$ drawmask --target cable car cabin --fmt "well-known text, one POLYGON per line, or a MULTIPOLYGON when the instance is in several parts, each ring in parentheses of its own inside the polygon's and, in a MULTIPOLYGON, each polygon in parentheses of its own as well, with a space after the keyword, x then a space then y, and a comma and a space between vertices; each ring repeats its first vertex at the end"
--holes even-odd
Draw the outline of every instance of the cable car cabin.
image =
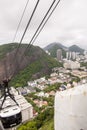
POLYGON ((1 122, 4 128, 9 128, 19 125, 22 121, 22 117, 21 110, 18 103, 16 101, 14 96, 10 91, 9 86, 8 88, 8 83, 9 81, 8 80, 4 80, 3 83, 4 83, 3 88, 4 92, 3 90, 3 93, 0 98, 0 116, 1 122))
POLYGON ((14 106, 10 106, 2 109, 0 113, 0 117, 2 124, 4 128, 9 128, 19 125, 22 121, 22 117, 20 108, 16 105, 14 106))

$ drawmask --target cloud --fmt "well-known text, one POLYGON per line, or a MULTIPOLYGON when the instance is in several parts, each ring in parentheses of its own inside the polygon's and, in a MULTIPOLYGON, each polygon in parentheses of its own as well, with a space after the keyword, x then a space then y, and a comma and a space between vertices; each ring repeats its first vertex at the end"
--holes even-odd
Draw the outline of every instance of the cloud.
MULTIPOLYGON (((60 4, 59 5, 48 22, 36 41, 35 44, 36 45, 43 47, 52 42, 60 42, 66 45, 78 44, 85 48, 87 43, 87 18, 86 14, 87 10, 86 4, 87 6, 87 0, 61 0, 60 4)), ((19 22, 25 5, 27 1, 23 0, 14 0, 16 1, 8 0, 4 0, 2 1, 0 0, 0 43, 4 43, 11 42, 17 28, 19 22)), ((23 41, 24 42, 29 42, 34 33, 41 21, 47 10, 52 2, 52 0, 42 1, 44 0, 40 1, 39 5, 29 28, 23 41)), ((19 31, 15 40, 18 41, 19 41, 27 23, 30 16, 37 0, 29 0, 29 3, 23 20, 20 27, 19 31)))

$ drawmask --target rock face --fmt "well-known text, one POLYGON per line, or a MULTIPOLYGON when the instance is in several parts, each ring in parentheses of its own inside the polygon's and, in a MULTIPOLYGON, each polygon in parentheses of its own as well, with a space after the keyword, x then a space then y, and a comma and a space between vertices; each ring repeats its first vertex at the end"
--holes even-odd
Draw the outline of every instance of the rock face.
MULTIPOLYGON (((19 48, 18 53, 16 53, 17 51, 16 46, 15 48, 10 50, 9 52, 9 49, 7 47, 7 45, 3 47, 4 49, 0 51, 2 52, 0 52, 2 55, 1 54, 0 65, 0 80, 4 79, 2 78, 13 76, 11 75, 16 74, 21 70, 22 70, 26 67, 31 63, 34 61, 36 61, 42 56, 47 54, 40 48, 38 47, 31 46, 31 49, 30 49, 26 51, 25 50, 27 45, 26 44, 24 45, 23 43, 22 47, 19 48), (5 54, 3 51, 5 50, 6 47, 8 50, 8 53, 6 50, 5 54), (3 55, 2 53, 3 52, 3 55)), ((9 48, 10 48, 12 47, 16 45, 13 44, 14 45, 10 44, 9 43, 9 48)))
POLYGON ((0 81, 1 81, 6 77, 10 77, 14 74, 15 75, 22 70, 23 70, 27 67, 32 64, 35 64, 36 61, 38 64, 41 64, 41 72, 38 72, 38 71, 34 73, 33 77, 38 77, 40 74, 40 77, 42 73, 47 74, 51 71, 51 66, 52 68, 53 64, 55 64, 59 63, 50 56, 47 55, 49 54, 46 54, 44 50, 37 46, 33 46, 32 44, 26 52, 26 48, 28 44, 22 44, 18 51, 18 54, 17 52, 16 54, 18 45, 16 42, 15 44, 11 43, 13 44, 4 45, 0 46, 0 81))
POLYGON ((71 89, 66 90, 61 92, 57 92, 55 98, 55 130, 87 130, 87 84, 83 84, 85 85, 78 86, 71 89))
POLYGON ((21 56, 24 51, 23 49, 20 49, 17 55, 15 57, 16 50, 16 49, 6 54, 0 61, 0 80, 1 80, 6 77, 7 78, 13 75, 15 71, 15 74, 17 74, 17 72, 18 72, 25 67, 25 64, 28 65, 27 64, 28 62, 27 60, 27 63, 26 62, 24 57, 24 59, 22 58, 21 60, 21 56), (24 65, 24 63, 24 61, 25 63, 24 65))

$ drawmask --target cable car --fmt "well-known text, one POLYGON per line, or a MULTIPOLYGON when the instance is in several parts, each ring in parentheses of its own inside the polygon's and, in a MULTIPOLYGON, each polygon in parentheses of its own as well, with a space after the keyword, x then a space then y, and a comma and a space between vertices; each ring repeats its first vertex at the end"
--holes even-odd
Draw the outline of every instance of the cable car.
POLYGON ((22 122, 22 116, 20 107, 16 101, 14 95, 10 93, 10 89, 9 89, 8 85, 5 84, 3 87, 4 89, 3 94, 0 99, 0 119, 2 124, 5 129, 7 128, 11 128, 18 125, 22 122))
POLYGON ((22 117, 20 108, 16 105, 14 106, 10 107, 12 106, 10 106, 6 108, 3 108, 0 113, 0 117, 2 124, 4 128, 9 128, 19 125, 22 121, 22 117))

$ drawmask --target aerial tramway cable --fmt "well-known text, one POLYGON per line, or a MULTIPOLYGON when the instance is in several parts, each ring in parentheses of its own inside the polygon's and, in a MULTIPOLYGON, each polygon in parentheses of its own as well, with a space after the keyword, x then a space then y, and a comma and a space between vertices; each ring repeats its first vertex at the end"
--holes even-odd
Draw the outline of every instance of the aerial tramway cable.
MULTIPOLYGON (((3 93, 1 97, 0 98, 0 103, 1 101, 0 108, 0 118, 4 128, 9 128, 13 126, 15 126, 21 123, 22 122, 22 118, 21 111, 18 104, 15 99, 13 94, 10 93, 10 89, 8 84, 9 84, 10 79, 9 78, 8 71, 7 60, 7 56, 6 56, 3 61, 4 65, 4 73, 3 82, 4 83, 0 84, 0 89, 4 90, 3 91, 3 93), (3 108, 4 103, 7 99, 7 97, 8 97, 15 102, 15 105, 13 106, 7 106, 6 109, 7 115, 5 114, 4 116, 5 108, 3 108), (15 112, 11 113, 10 114, 10 110, 13 111, 15 110, 15 112)), ((28 4, 29 0, 27 0, 26 6, 25 7, 21 18, 16 31, 12 42, 14 42, 15 39, 19 28, 23 18, 25 12, 28 4)), ((10 64, 9 66, 11 67, 10 64)))
POLYGON ((39 35, 48 21, 51 16, 57 7, 61 0, 59 0, 54 7, 46 20, 42 26, 39 31, 30 45, 30 48, 29 47, 28 52, 29 50, 31 47, 31 45, 33 45, 39 35))
MULTIPOLYGON (((11 94, 10 91, 8 84, 9 82, 8 74, 7 69, 8 69, 7 64, 6 58, 5 57, 4 64, 4 68, 5 72, 4 76, 5 78, 3 80, 3 85, 0 86, 3 87, 4 90, 2 96, 0 98, 1 103, 0 108, 0 115, 1 121, 3 125, 4 128, 9 128, 13 126, 15 126, 21 123, 22 120, 21 111, 18 104, 17 103, 14 97, 15 96, 11 94), (16 104, 15 106, 10 106, 10 107, 8 106, 6 107, 9 107, 8 110, 7 116, 6 113, 4 116, 3 105, 4 103, 7 99, 7 97, 11 98, 16 104), (11 113, 10 114, 10 110, 12 111, 16 110, 15 112, 11 113), (11 122, 10 120, 11 118, 11 122)), ((35 12, 37 7, 40 0, 38 0, 32 14, 26 27, 22 37, 20 41, 19 45, 17 49, 16 54, 17 56, 18 50, 22 41, 24 37, 28 27, 30 23, 35 12)), ((24 15, 24 13, 26 9, 28 2, 28 0, 24 11, 20 21, 17 29, 13 40, 15 39, 17 33, 23 17, 24 15)))
MULTIPOLYGON (((53 9, 52 8, 54 4, 56 1, 57 0, 54 0, 47 12, 44 17, 37 29, 29 43, 22 56, 21 59, 22 61, 22 57, 25 56, 25 52, 29 49, 30 49, 30 45, 34 43, 37 38, 42 30, 49 19, 54 11, 58 5, 60 1, 60 0, 57 2, 53 9), (50 14, 50 12, 51 8, 52 10, 50 14)), ((20 123, 22 119, 21 116, 21 112, 19 109, 19 113, 16 113, 15 116, 15 121, 18 120, 16 121, 20 121, 15 123, 19 124, 20 123), (20 117, 17 118, 17 114, 20 114, 20 117)), ((1 116, 2 122, 6 129, 8 127, 9 129, 10 126, 9 122, 6 122, 5 118, 7 118, 6 116, 3 120, 3 114, 1 115, 2 117, 1 116), (9 124, 8 126, 5 125, 9 124)), ((15 100, 13 96, 9 93, 9 87, 6 92, 5 90, 5 92, 6 96, 5 94, 4 99, 5 101, 7 96, 11 96, 13 97, 9 97, 15 102, 15 100)), ((27 25, 26 28, 23 34, 25 34, 23 35, 22 36, 21 41, 19 45, 20 45, 25 35, 26 32, 29 25, 27 23, 28 27, 27 25)), ((7 79, 5 83, 5 79, 3 82, 5 86, 3 87, 7 87, 9 86, 5 84, 7 83, 8 85, 7 79)), ((2 107, 4 102, 3 100, 2 104, 1 108, 2 107)), ((17 54, 18 52, 19 50, 17 50, 17 54)), ((32 20, 33 15, 31 18, 32 20)), ((20 46, 17 48, 19 49, 20 46)), ((38 4, 39 2, 39 0, 38 0, 38 4)), ((9 117, 8 117, 9 119, 11 118, 9 117)), ((7 71, 6 69, 5 71, 7 71)))
POLYGON ((0 98, 0 119, 4 128, 7 128, 5 129, 9 128, 19 125, 22 121, 22 117, 21 110, 18 103, 17 103, 15 98, 13 94, 10 92, 9 83, 10 79, 8 78, 7 67, 7 61, 8 60, 4 59, 4 64, 5 74, 5 78, 3 80, 3 84, 0 84, 0 86, 3 90, 3 92, 0 98), (10 99, 16 104, 11 104, 10 100, 8 99, 10 99), (9 103, 6 103, 7 102, 9 103))
POLYGON ((27 47, 24 52, 23 57, 25 54, 25 53, 29 47, 29 46, 32 42, 34 38, 38 32, 43 23, 48 15, 51 9, 56 1, 57 0, 54 0, 49 8, 41 22, 38 27, 30 41, 27 47))
POLYGON ((22 60, 25 55, 25 53, 26 53, 27 49, 30 49, 32 44, 34 43, 38 36, 39 36, 40 33, 46 24, 49 19, 56 8, 57 7, 60 1, 60 0, 56 4, 52 10, 51 13, 49 14, 50 11, 56 1, 54 0, 53 3, 51 5, 45 16, 45 15, 38 28, 37 28, 36 32, 34 34, 26 49, 25 49, 24 54, 22 56, 21 60, 22 60, 21 62, 24 61, 22 60), (48 14, 50 15, 48 16, 48 14), (48 18, 46 19, 46 17, 48 18), (45 19, 47 20, 45 21, 45 19), (43 22, 45 23, 43 24, 43 22), (39 30, 39 29, 41 29, 39 30), (48 16, 48 17, 47 17, 48 16), (45 21, 45 22, 44 21, 45 21), (42 26, 42 27, 41 26, 42 26), (40 28, 41 27, 41 28, 40 28), (39 32, 38 32, 39 31, 39 32), (34 40, 34 41, 33 41, 34 40))
POLYGON ((47 12, 42 20, 34 34, 29 43, 26 49, 25 48, 24 56, 25 54, 25 53, 29 47, 32 42, 34 38, 38 32, 43 23, 48 15, 50 11, 54 4, 55 4, 56 0, 53 0, 53 1, 47 12))
POLYGON ((22 21, 27 7, 29 2, 29 0, 27 0, 26 4, 23 11, 21 18, 17 27, 15 34, 13 38, 12 43, 14 43, 15 39, 17 34, 22 21))
MULTIPOLYGON (((14 59, 14 64, 17 60, 17 55, 22 42, 26 32, 30 24, 36 10, 40 1, 41 0, 37 0, 36 4, 31 15, 29 19, 26 27, 24 31, 20 41, 17 48, 13 59, 14 59)), ((18 61, 16 65, 17 66, 16 69, 18 68, 18 61)), ((15 72, 12 74, 12 78, 13 77, 15 72)))
POLYGON ((30 24, 36 10, 40 1, 41 0, 37 0, 37 2, 30 17, 27 24, 25 29, 23 33, 19 43, 15 54, 16 56, 19 49, 24 37, 27 30, 30 24))
POLYGON ((30 45, 29 49, 28 50, 29 52, 31 48, 31 44, 32 46, 33 44, 43 29, 46 24, 53 13, 59 4, 61 0, 58 0, 52 10, 48 17, 42 26, 34 39, 30 45))
MULTIPOLYGON (((49 14, 50 11, 56 1, 56 0, 53 1, 49 9, 48 9, 47 13, 45 15, 39 26, 38 27, 35 33, 34 34, 29 43, 23 54, 22 57, 24 57, 27 50, 31 48, 30 45, 33 44, 56 8, 57 7, 60 1, 60 0, 56 4, 50 14, 49 14), (49 17, 46 19, 47 16, 49 17), (48 14, 50 15, 48 16, 48 14), (47 20, 45 21, 45 19, 47 20), (45 23, 43 24, 43 22, 45 23), (44 21, 45 21, 45 22, 44 21), (41 26, 42 26, 42 27, 41 26), (41 27, 41 28, 40 27, 41 27), (40 29, 40 30, 39 29, 40 29)), ((20 41, 23 40, 25 34, 30 23, 39 2, 39 0, 37 1, 36 5, 26 27, 21 39, 20 41)), ((21 42, 20 42, 16 52, 16 55, 17 55, 18 49, 19 49, 21 42)), ((14 76, 15 72, 13 73, 12 78, 14 76)), ((17 69, 18 65, 17 65, 16 69, 17 69)), ((15 56, 15 59, 16 59, 16 56, 15 56)), ((22 58, 21 58, 22 59, 22 58)))
MULTIPOLYGON (((40 28, 48 15, 50 11, 54 4, 55 4, 56 0, 53 0, 52 4, 51 5, 45 15, 38 27, 36 31, 30 41, 23 54, 21 57, 21 63, 23 61, 23 57, 24 57, 26 52, 30 45, 37 33, 40 28)), ((21 40, 23 40, 25 34, 27 30, 28 26, 27 26, 26 26, 25 30, 22 36, 21 40)), ((16 54, 16 56, 19 49, 21 43, 19 43, 19 46, 17 50, 16 54)), ((12 76, 13 77, 15 75, 15 71, 12 76)), ((28 24, 27 25, 29 24, 29 21, 28 24)), ((39 2, 39 1, 38 0, 38 2, 39 2)), ((17 68, 17 67, 16 66, 16 68, 17 68)))
POLYGON ((43 25, 40 29, 38 33, 34 39, 32 43, 33 44, 36 40, 40 33, 43 29, 46 24, 53 13, 57 7, 61 0, 59 0, 54 7, 46 20, 43 25))
MULTIPOLYGON (((13 44, 14 42, 16 37, 20 26, 24 16, 26 10, 29 2, 29 0, 27 0, 27 1, 22 14, 19 22, 14 36, 12 42, 13 44)), ((10 73, 12 69, 12 67, 11 69, 12 64, 8 65, 10 66, 11 70, 9 70, 9 74, 11 75, 11 73, 10 73)), ((9 56, 10 58, 10 53, 9 56)), ((17 52, 16 51, 16 53, 17 53, 17 52)))

